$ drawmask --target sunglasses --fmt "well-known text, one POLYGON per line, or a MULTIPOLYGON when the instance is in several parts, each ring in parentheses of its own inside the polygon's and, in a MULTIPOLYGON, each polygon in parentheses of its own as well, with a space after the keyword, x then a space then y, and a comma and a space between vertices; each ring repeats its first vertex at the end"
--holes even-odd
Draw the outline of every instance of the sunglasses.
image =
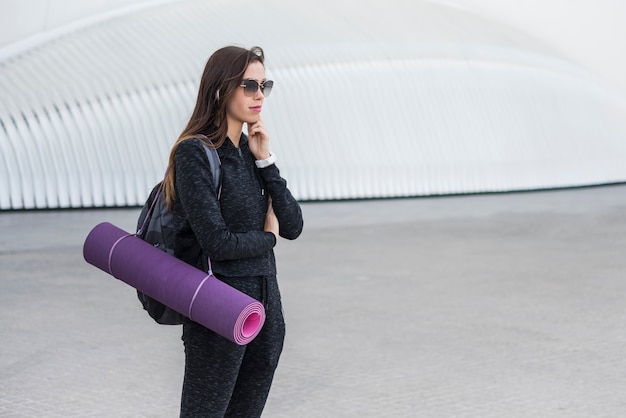
POLYGON ((262 93, 266 98, 270 93, 273 86, 273 80, 266 80, 260 83, 253 79, 245 79, 240 86, 244 88, 244 94, 248 96, 254 96, 260 87, 262 93))

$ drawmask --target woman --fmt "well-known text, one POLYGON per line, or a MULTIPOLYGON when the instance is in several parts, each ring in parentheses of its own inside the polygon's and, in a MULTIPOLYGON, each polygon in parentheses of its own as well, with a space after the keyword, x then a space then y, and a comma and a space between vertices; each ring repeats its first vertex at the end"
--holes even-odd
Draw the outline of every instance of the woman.
POLYGON ((200 84, 195 108, 187 125, 171 151, 169 162, 171 169, 164 186, 166 199, 175 219, 175 257, 206 271, 210 257, 213 272, 219 279, 265 304, 266 320, 260 334, 246 346, 240 346, 190 320, 183 324, 183 338, 185 349, 185 370, 181 403, 181 417, 257 417, 262 413, 282 349, 285 329, 273 250, 279 235, 288 239, 296 239, 302 231, 303 223, 300 207, 289 191, 275 164, 276 158, 270 151, 270 139, 260 116, 264 99, 270 92, 273 82, 265 79, 264 56, 261 47, 247 49, 231 46, 216 51, 208 60, 200 84), (216 190, 203 144, 216 148, 221 162, 221 187, 216 190), (248 135, 243 134, 244 122, 247 126, 248 135))

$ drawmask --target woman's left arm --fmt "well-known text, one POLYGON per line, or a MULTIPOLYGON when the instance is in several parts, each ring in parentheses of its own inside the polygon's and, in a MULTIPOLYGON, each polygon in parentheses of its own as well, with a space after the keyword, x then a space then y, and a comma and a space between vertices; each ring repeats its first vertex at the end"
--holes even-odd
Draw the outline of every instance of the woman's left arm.
POLYGON ((257 169, 264 181, 266 188, 271 199, 273 209, 279 222, 279 235, 284 238, 292 240, 297 238, 301 234, 303 227, 303 221, 302 212, 300 206, 288 189, 286 180, 281 177, 278 167, 274 164, 267 167, 257 169))

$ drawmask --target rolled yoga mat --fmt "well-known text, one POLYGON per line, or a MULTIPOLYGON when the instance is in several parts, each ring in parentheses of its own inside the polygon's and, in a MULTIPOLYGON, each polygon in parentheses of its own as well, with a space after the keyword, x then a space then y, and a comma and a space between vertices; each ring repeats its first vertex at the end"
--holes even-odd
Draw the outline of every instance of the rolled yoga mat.
POLYGON ((253 340, 260 331, 265 320, 265 311, 263 305, 255 299, 224 283, 211 274, 202 271, 174 257, 129 233, 105 221, 94 227, 87 237, 83 247, 83 254, 86 261, 109 274, 146 294, 228 339, 240 345, 246 344, 253 340))

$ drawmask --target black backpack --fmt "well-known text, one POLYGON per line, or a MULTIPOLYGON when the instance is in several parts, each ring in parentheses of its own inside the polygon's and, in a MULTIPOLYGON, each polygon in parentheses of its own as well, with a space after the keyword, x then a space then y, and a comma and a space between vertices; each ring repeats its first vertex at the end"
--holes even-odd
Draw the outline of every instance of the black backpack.
MULTIPOLYGON (((141 239, 166 252, 173 255, 173 214, 167 210, 166 202, 162 192, 162 182, 159 182, 152 190, 142 209, 138 219, 136 236, 141 239)), ((143 307, 157 323, 167 325, 181 325, 186 317, 142 292, 137 291, 137 295, 143 307)), ((209 161, 213 176, 215 188, 218 192, 219 198, 220 174, 220 161, 216 150, 204 145, 205 150, 209 161)))

